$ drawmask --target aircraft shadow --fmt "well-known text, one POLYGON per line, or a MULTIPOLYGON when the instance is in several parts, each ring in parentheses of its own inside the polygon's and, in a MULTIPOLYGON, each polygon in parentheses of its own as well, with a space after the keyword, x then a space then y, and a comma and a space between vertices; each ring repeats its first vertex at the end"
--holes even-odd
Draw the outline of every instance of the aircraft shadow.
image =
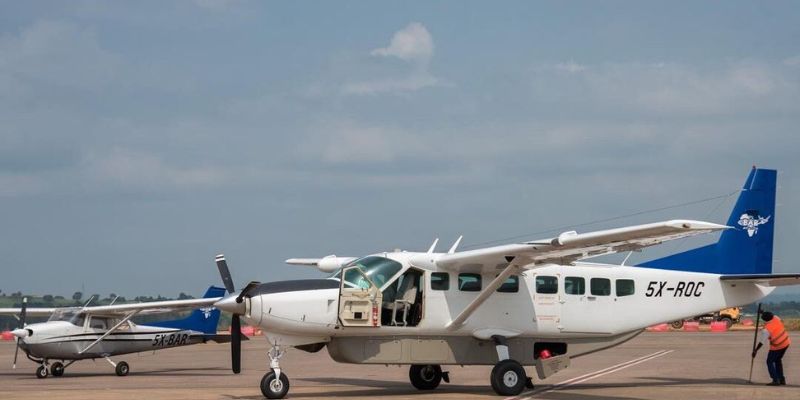
MULTIPOLYGON (((740 386, 745 387, 762 386, 762 383, 748 383, 747 380, 739 378, 680 378, 658 377, 640 377, 636 379, 651 381, 649 382, 633 382, 577 384, 551 391, 546 391, 552 388, 552 385, 538 385, 534 391, 524 393, 523 396, 528 396, 539 399, 550 399, 554 400, 563 399, 592 400, 615 399, 627 399, 632 400, 640 398, 635 397, 605 396, 574 393, 574 390, 609 389, 634 388, 660 387, 706 385, 740 386)), ((800 387, 796 385, 787 385, 787 387, 800 387)))
MULTIPOLYGON (((219 376, 219 374, 203 373, 199 372, 222 371, 228 371, 228 368, 222 367, 198 367, 196 368, 176 368, 155 370, 137 371, 131 371, 130 376, 147 376, 151 375, 166 376, 200 377, 207 376, 219 376)), ((73 378, 92 377, 116 377, 113 370, 109 372, 70 372, 68 368, 62 377, 49 377, 46 379, 53 379, 64 380, 73 378)), ((0 376, 17 376, 23 379, 27 378, 32 379, 37 379, 32 372, 12 372, 10 373, 0 373, 0 376)))

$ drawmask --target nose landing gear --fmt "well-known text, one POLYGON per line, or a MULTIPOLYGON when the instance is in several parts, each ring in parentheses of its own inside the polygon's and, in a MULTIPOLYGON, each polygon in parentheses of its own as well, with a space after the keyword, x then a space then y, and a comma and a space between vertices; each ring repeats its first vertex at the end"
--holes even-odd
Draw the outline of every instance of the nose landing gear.
POLYGON ((268 353, 270 360, 270 365, 271 371, 264 375, 261 381, 260 387, 263 395, 269 399, 281 399, 285 397, 289 390, 290 386, 288 376, 282 372, 279 364, 279 360, 285 353, 277 346, 273 346, 268 353))

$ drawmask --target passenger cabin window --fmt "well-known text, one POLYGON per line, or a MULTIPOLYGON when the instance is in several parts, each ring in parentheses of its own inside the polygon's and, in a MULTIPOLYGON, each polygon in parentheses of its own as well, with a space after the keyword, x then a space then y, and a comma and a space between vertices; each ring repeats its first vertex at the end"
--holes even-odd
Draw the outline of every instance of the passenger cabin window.
POLYGON ((629 279, 617 279, 616 282, 616 295, 619 297, 633 295, 635 291, 634 281, 629 279))
POLYGON ((468 273, 462 273, 458 275, 459 285, 459 291, 480 291, 482 287, 481 276, 480 274, 468 273))
POLYGON ((611 284, 610 279, 602 278, 592 278, 590 282, 590 290, 592 295, 599 296, 607 296, 611 294, 611 284))
POLYGON ((440 290, 444 291, 449 290, 449 273, 443 272, 433 272, 431 275, 431 290, 440 290))
POLYGON ((108 329, 108 322, 106 318, 92 317, 90 321, 90 328, 104 330, 108 329))
POLYGON ((519 290, 519 276, 513 275, 508 277, 505 281, 497 290, 497 292, 506 293, 517 293, 519 290))
POLYGON ((535 281, 536 283, 536 293, 543 294, 556 294, 558 291, 558 282, 557 277, 551 276, 537 276, 535 281))
POLYGON ((564 281, 565 293, 572 295, 581 295, 585 294, 585 279, 581 277, 565 277, 564 281))

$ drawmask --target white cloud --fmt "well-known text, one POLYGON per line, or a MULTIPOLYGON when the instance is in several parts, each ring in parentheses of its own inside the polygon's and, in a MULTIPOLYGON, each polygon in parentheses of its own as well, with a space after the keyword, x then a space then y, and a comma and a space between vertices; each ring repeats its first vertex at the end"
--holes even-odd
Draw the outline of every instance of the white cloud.
POLYGON ((557 70, 572 73, 580 72, 586 70, 586 66, 578 64, 571 60, 570 62, 556 64, 555 67, 557 70))
POLYGON ((553 93, 552 102, 562 102, 580 104, 593 110, 608 109, 689 116, 735 114, 745 111, 773 111, 788 110, 796 107, 791 99, 796 98, 800 89, 800 81, 785 64, 768 63, 746 60, 707 67, 677 63, 603 63, 587 66, 570 62, 540 67, 534 74, 533 82, 535 93, 553 93))
POLYGON ((224 182, 226 178, 225 172, 218 168, 210 167, 179 167, 165 163, 161 158, 153 155, 120 148, 116 148, 108 151, 103 151, 102 155, 89 155, 86 159, 85 167, 88 175, 102 182, 114 183, 123 186, 153 188, 167 186, 210 186, 224 182))
POLYGON ((385 93, 413 92, 424 88, 437 85, 440 81, 435 77, 426 72, 423 72, 400 78, 391 78, 367 81, 348 83, 343 86, 342 90, 345 94, 366 95, 385 93))
POLYGON ((119 58, 101 48, 93 31, 81 28, 74 24, 55 21, 41 20, 24 29, 17 35, 6 35, 0 38, 0 80, 8 79, 21 85, 20 81, 86 89, 94 89, 112 82, 121 64, 119 58))
POLYGON ((375 49, 371 53, 372 56, 396 57, 405 61, 427 64, 432 57, 434 52, 434 45, 432 37, 426 28, 421 23, 413 22, 404 28, 396 32, 393 36, 390 43, 387 47, 375 49))
POLYGON ((429 64, 434 54, 435 45, 432 37, 423 24, 417 22, 413 22, 404 28, 394 33, 388 46, 371 50, 370 55, 374 57, 390 57, 399 59, 408 64, 411 69, 407 76, 395 77, 386 77, 375 79, 364 79, 344 84, 341 90, 343 94, 360 95, 372 95, 384 93, 404 93, 417 91, 427 87, 440 85, 443 83, 429 71, 429 64))
POLYGON ((795 66, 800 66, 800 55, 796 56, 790 57, 784 60, 783 63, 788 66, 797 67, 795 66))

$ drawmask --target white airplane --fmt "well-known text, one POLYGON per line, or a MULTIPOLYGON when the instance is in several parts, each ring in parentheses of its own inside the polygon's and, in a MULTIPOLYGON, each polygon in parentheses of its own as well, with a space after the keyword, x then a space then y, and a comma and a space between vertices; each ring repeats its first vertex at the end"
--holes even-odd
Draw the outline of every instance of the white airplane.
MULTIPOLYGON (((265 283, 251 282, 241 292, 235 292, 224 255, 216 258, 229 295, 214 304, 220 310, 232 312, 237 326, 241 315, 251 325, 261 327, 271 347, 268 354, 271 369, 261 380, 260 390, 267 398, 283 398, 289 391, 289 380, 278 362, 288 347, 314 352, 326 347, 333 360, 346 363, 410 365, 409 377, 413 387, 430 391, 449 378, 442 365, 495 365, 488 380, 498 395, 517 395, 532 384, 523 366, 533 366, 541 379, 568 367, 571 359, 621 344, 652 325, 758 301, 778 286, 800 284, 800 274, 772 274, 776 170, 752 169, 726 225, 692 220, 673 220, 584 233, 566 232, 552 238, 457 252, 458 241, 445 253, 435 252, 436 242, 425 252, 383 252, 359 258, 330 256, 322 259, 289 259, 286 263, 317 266, 322 271, 336 271, 330 278, 265 283), (584 259, 613 253, 635 251, 667 241, 712 232, 721 232, 719 242, 634 266, 588 263, 584 259)), ((239 337, 232 338, 233 370, 239 371, 239 337)))
POLYGON ((202 299, 177 300, 130 304, 57 308, 27 308, 27 298, 23 299, 22 308, 0 308, 0 314, 18 315, 19 327, 11 332, 18 338, 14 358, 15 369, 19 348, 23 350, 30 360, 40 365, 36 371, 37 378, 45 378, 51 374, 56 377, 62 376, 67 368, 78 360, 104 358, 113 366, 118 376, 126 376, 130 370, 128 363, 111 361, 111 356, 203 343, 209 340, 218 341, 228 341, 227 335, 218 337, 216 328, 221 313, 212 305, 223 297, 224 289, 211 286, 202 299), (187 318, 177 320, 153 322, 147 325, 134 324, 130 319, 137 315, 152 314, 195 309, 187 318), (25 325, 26 317, 31 316, 51 316, 47 322, 25 325))

